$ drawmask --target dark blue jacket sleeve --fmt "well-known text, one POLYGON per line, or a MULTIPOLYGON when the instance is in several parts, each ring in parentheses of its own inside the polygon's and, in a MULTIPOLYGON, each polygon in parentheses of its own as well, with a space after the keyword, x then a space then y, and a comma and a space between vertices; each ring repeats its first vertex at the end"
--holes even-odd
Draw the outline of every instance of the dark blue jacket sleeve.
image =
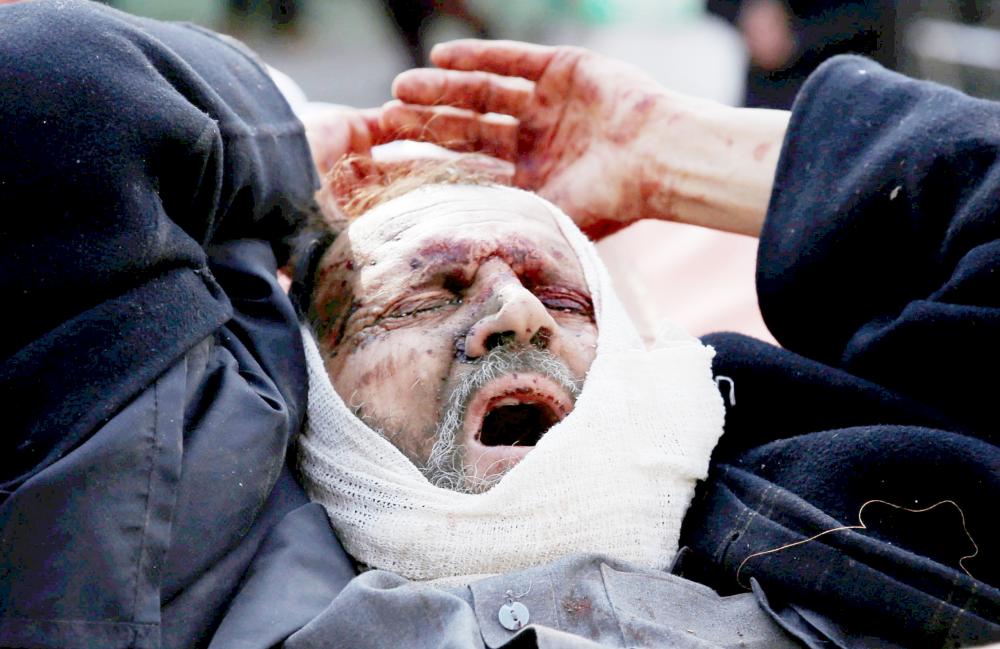
POLYGON ((1000 106, 896 75, 863 58, 843 57, 825 64, 811 77, 795 103, 760 244, 757 281, 762 314, 784 350, 741 336, 720 334, 706 338, 715 348, 714 371, 733 380, 738 397, 726 403, 726 431, 713 454, 711 472, 686 516, 682 539, 709 567, 705 580, 720 590, 746 588, 754 579, 767 595, 767 607, 787 629, 812 646, 867 647, 883 639, 905 647, 972 646, 1000 639, 1000 565, 994 503, 1000 491, 1000 450, 992 405, 993 371, 1000 358, 1000 287, 997 200, 1000 189, 1000 106))
POLYGON ((761 241, 757 280, 759 297, 766 323, 781 344, 797 353, 843 369, 942 410, 967 426, 995 432, 995 416, 990 407, 1000 355, 1000 167, 1000 104, 975 99, 942 87, 905 78, 859 57, 840 57, 824 65, 811 78, 796 101, 761 241))
MULTIPOLYGON (((235 240, 261 239, 274 245, 242 263, 258 266, 254 274, 269 274, 285 255, 284 240, 312 208, 316 180, 303 129, 261 66, 241 48, 194 27, 140 19, 87 1, 43 1, 0 6, 0 264, 0 287, 11 313, 0 348, 0 386, 5 402, 20 404, 8 412, 8 432, 1 443, 0 487, 12 488, 72 448, 198 342, 231 318, 231 296, 270 290, 245 283, 222 286, 210 268, 206 251, 235 240)), ((286 400, 298 399, 281 384, 286 400)), ((282 363, 261 358, 270 368, 282 363)))
MULTIPOLYGON (((284 463, 287 444, 303 420, 306 378, 296 316, 274 275, 286 252, 285 240, 312 209, 316 179, 302 127, 257 61, 240 46, 192 26, 145 20, 82 0, 37 0, 0 7, 0 281, 10 314, 0 346, 0 399, 6 416, 0 454, 0 646, 189 648, 207 645, 262 541, 277 523, 307 500, 284 463)), ((334 568, 312 579, 335 592, 351 573, 348 559, 330 533, 301 537, 334 568)), ((274 570, 277 580, 301 574, 274 570)))

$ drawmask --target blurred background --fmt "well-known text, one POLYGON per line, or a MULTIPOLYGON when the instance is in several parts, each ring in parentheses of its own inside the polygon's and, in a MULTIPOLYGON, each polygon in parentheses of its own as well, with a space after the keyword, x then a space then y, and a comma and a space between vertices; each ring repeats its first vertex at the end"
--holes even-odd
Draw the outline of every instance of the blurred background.
MULTIPOLYGON (((163 19, 190 21, 239 38, 296 83, 310 100, 365 107, 388 101, 391 81, 399 71, 423 63, 432 44, 457 37, 507 38, 553 44, 578 44, 638 65, 668 87, 731 104, 788 108, 803 78, 826 58, 841 52, 860 52, 911 76, 934 80, 979 96, 1000 98, 1000 0, 829 1, 815 0, 111 0, 106 3, 132 13, 163 19)), ((661 319, 669 316, 694 334, 728 329, 770 339, 757 309, 753 278, 757 240, 668 223, 643 221, 601 242, 599 247, 640 329, 651 339, 661 319)))
MULTIPOLYGON (((999 0, 829 1, 758 0, 114 0, 108 3, 128 12, 162 19, 191 21, 242 39, 274 66, 291 76, 311 99, 359 106, 379 104, 389 98, 388 85, 395 74, 421 60, 432 43, 463 36, 482 36, 539 42, 579 44, 639 63, 666 84, 733 103, 747 100, 747 84, 760 83, 781 89, 794 86, 801 74, 829 55, 845 51, 862 52, 913 76, 936 80, 978 95, 1000 98, 1000 12, 993 11, 999 0)), ((767 103, 751 94, 753 103, 767 103)))

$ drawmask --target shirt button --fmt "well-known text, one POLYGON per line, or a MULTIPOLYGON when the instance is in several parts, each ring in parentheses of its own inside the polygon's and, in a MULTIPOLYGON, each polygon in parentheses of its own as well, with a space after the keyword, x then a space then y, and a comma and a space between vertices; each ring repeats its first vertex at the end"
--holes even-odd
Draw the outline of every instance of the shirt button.
POLYGON ((499 610, 498 618, 501 625, 506 629, 511 631, 515 631, 519 630, 528 624, 529 618, 529 612, 526 606, 520 602, 514 602, 502 605, 499 610))

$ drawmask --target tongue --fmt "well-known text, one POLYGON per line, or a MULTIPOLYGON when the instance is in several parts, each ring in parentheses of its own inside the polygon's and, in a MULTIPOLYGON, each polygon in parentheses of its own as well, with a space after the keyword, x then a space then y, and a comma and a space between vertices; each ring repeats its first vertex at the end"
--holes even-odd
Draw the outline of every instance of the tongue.
POLYGON ((548 408, 536 403, 522 403, 497 407, 484 417, 479 437, 481 444, 488 446, 534 446, 546 431, 560 419, 548 408))

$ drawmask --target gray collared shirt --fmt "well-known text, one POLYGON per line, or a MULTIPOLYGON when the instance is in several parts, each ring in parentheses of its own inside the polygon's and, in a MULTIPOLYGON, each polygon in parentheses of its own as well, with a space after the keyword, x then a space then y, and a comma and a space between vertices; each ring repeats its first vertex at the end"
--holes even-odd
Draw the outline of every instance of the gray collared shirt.
POLYGON ((396 647, 414 648, 464 648, 537 647, 541 649, 587 649, 629 647, 683 648, 736 647, 778 649, 801 646, 769 617, 751 593, 722 597, 706 586, 663 572, 641 569, 593 554, 572 556, 544 566, 479 580, 465 587, 444 587, 410 581, 387 571, 374 570, 356 577, 322 614, 288 639, 285 646, 292 649, 349 647, 353 649, 396 647), (524 629, 510 630, 500 623, 500 608, 518 601, 530 617, 524 629))

